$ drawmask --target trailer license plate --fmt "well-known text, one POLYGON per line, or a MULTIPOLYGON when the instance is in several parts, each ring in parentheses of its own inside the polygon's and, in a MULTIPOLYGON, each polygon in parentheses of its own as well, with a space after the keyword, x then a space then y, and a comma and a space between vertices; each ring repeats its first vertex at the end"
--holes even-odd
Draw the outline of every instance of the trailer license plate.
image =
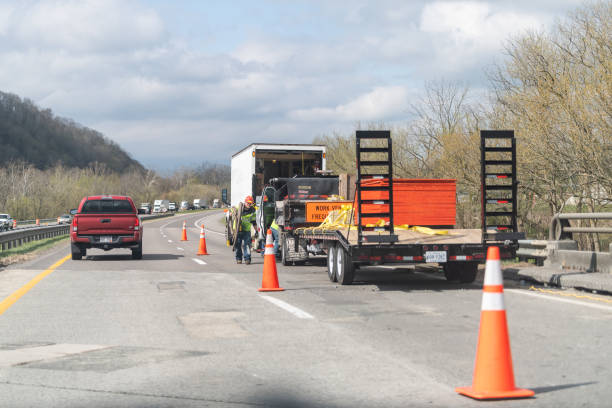
POLYGON ((112 236, 101 236, 100 238, 100 242, 103 243, 112 243, 112 236))
POLYGON ((425 254, 425 262, 428 263, 442 263, 447 262, 447 252, 445 251, 426 251, 425 254))

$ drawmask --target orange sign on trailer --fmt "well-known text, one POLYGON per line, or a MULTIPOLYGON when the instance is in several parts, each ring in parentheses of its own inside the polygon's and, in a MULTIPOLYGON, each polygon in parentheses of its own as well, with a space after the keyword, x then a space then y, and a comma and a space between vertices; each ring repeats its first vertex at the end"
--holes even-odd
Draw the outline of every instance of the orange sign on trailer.
POLYGON ((315 201, 311 202, 306 202, 306 222, 316 222, 321 223, 326 219, 328 214, 332 211, 341 209, 342 205, 351 204, 351 202, 345 201, 315 201))

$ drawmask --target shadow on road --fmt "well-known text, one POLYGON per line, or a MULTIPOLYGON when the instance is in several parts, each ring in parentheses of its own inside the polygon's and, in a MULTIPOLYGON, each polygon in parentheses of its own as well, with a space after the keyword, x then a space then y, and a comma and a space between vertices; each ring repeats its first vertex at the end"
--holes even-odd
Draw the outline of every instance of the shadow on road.
MULTIPOLYGON (((99 261, 120 261, 133 260, 130 254, 126 254, 124 255, 87 255, 86 260, 99 261)), ((164 253, 154 254, 150 254, 144 253, 142 260, 175 260, 180 259, 185 257, 182 255, 169 254, 164 253)), ((140 260, 134 260, 136 262, 140 260)))
POLYGON ((539 387, 532 387, 531 389, 535 392, 537 398, 537 394, 547 393, 549 392, 556 391, 564 389, 579 387, 592 384, 596 384, 599 382, 593 381, 588 382, 570 384, 566 384, 549 386, 539 387))
POLYGON ((456 291, 457 289, 470 290, 482 290, 482 286, 478 283, 470 283, 470 284, 454 282, 449 282, 437 268, 424 266, 415 268, 411 267, 382 268, 378 267, 363 267, 356 270, 353 285, 372 285, 377 287, 381 291, 415 291, 424 290, 440 292, 445 291, 456 291))

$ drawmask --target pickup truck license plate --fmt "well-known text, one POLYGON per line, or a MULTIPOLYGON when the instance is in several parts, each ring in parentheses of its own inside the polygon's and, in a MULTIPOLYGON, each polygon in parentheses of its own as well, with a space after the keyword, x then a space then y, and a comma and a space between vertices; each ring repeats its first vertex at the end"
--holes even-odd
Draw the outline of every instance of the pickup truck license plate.
POLYGON ((100 242, 103 243, 112 243, 112 236, 101 236, 100 238, 100 242))
POLYGON ((425 254, 425 262, 428 263, 442 263, 447 262, 447 252, 445 251, 426 251, 425 254))

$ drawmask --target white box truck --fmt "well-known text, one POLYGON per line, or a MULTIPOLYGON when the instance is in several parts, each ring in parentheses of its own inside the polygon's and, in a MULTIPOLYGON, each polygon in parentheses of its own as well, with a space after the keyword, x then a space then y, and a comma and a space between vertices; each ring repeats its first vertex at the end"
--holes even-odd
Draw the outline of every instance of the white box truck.
POLYGON ((299 176, 313 176, 326 170, 326 149, 325 145, 299 144, 275 144, 256 143, 249 145, 233 155, 231 161, 231 205, 236 206, 250 194, 257 201, 256 197, 261 195, 263 188, 271 179, 276 178, 299 176))
POLYGON ((195 209, 203 209, 207 208, 207 203, 206 199, 201 198, 199 199, 194 199, 193 201, 193 205, 195 209))
POLYGON ((159 199, 161 200, 155 200, 154 203, 153 209, 153 213, 163 213, 168 211, 169 205, 169 200, 163 200, 159 199))

